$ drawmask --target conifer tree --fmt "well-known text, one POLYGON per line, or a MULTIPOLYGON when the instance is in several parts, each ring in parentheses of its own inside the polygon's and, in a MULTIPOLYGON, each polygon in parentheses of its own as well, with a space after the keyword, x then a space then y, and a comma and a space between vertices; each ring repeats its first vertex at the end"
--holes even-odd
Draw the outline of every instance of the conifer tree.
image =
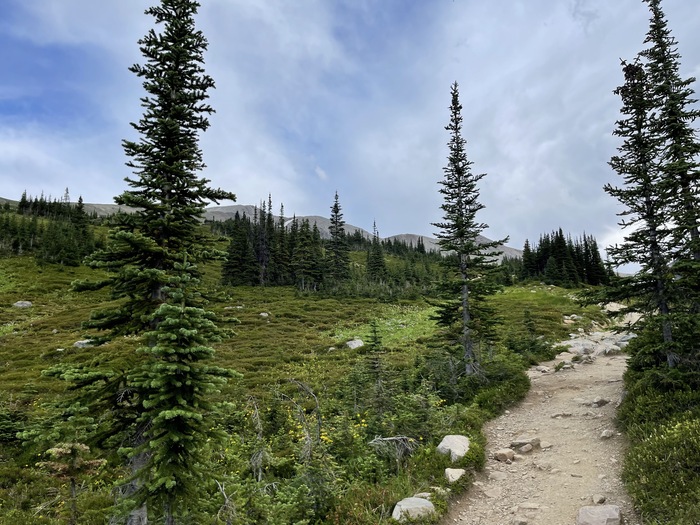
POLYGON ((373 224, 373 236, 367 255, 367 276, 370 281, 379 282, 383 282, 386 278, 388 273, 382 245, 376 225, 376 221, 373 224))
POLYGON ((639 54, 643 59, 649 90, 648 96, 653 105, 650 111, 649 131, 655 135, 660 144, 657 160, 661 169, 660 190, 664 191, 671 219, 673 244, 670 255, 674 262, 674 271, 678 277, 676 286, 683 289, 683 294, 694 303, 693 308, 697 312, 700 307, 700 183, 699 170, 700 143, 694 123, 700 115, 700 110, 695 107, 694 91, 691 86, 696 81, 694 77, 683 79, 680 74, 680 54, 677 47, 678 43, 672 35, 661 7, 661 0, 645 0, 651 12, 650 27, 644 43, 652 45, 639 54))
POLYGON ((448 145, 449 151, 447 164, 443 169, 444 175, 439 192, 443 197, 443 221, 432 224, 441 230, 436 234, 442 251, 452 254, 444 258, 443 263, 449 273, 449 278, 445 285, 446 300, 438 309, 437 319, 440 324, 457 331, 465 375, 470 375, 479 371, 479 365, 476 347, 479 339, 487 340, 493 335, 492 331, 495 318, 492 311, 484 304, 484 298, 496 291, 497 287, 492 276, 497 269, 494 263, 495 253, 487 253, 508 239, 481 244, 476 240, 488 225, 477 222, 476 214, 485 207, 479 201, 480 193, 477 184, 486 174, 474 174, 471 169, 472 162, 466 158, 466 141, 462 135, 462 106, 459 100, 458 85, 456 81, 451 87, 450 121, 445 128, 450 134, 448 145))
POLYGON ((327 265, 329 279, 332 283, 337 284, 349 278, 350 274, 350 267, 349 248, 345 233, 345 225, 337 191, 336 191, 333 205, 331 206, 330 227, 329 225, 330 240, 328 246, 327 265))
MULTIPOLYGON (((118 306, 97 312, 88 325, 109 331, 109 336, 132 333, 140 337, 140 348, 134 373, 116 372, 110 377, 124 385, 124 394, 135 411, 138 428, 131 427, 131 463, 135 471, 134 493, 128 495, 137 503, 150 503, 155 512, 163 509, 163 522, 170 525, 197 502, 196 494, 203 489, 201 480, 206 472, 202 443, 211 422, 207 398, 226 374, 222 370, 203 364, 212 354, 207 345, 219 338, 211 313, 204 310, 205 302, 198 292, 199 264, 225 255, 213 249, 200 224, 206 204, 235 198, 231 193, 209 187, 209 181, 197 174, 205 168, 198 142, 200 133, 209 127, 208 115, 214 111, 207 102, 207 91, 215 85, 203 68, 203 55, 208 42, 194 24, 199 3, 193 0, 163 0, 145 11, 162 31, 151 30, 138 42, 146 63, 129 68, 142 80, 146 95, 140 100, 145 113, 132 127, 142 136, 138 141, 123 140, 123 146, 135 177, 125 179, 131 188, 114 199, 116 203, 138 209, 132 215, 119 214, 106 247, 91 258, 91 265, 111 272, 108 278, 98 283, 83 284, 82 288, 111 287, 112 299, 120 299, 118 306)), ((129 515, 128 524, 147 523, 146 507, 142 505, 129 515)))
POLYGON ((662 191, 661 174, 656 161, 659 145, 655 135, 650 131, 650 122, 653 100, 649 93, 649 85, 646 73, 639 61, 628 63, 623 61, 622 65, 626 83, 614 91, 622 98, 622 119, 618 121, 614 134, 624 139, 617 155, 612 157, 610 164, 617 173, 624 178, 624 187, 618 187, 608 184, 604 190, 619 201, 625 208, 620 214, 622 228, 632 228, 621 244, 607 249, 614 266, 635 263, 641 264, 641 270, 634 276, 628 279, 616 281, 616 288, 609 291, 612 299, 628 299, 632 301, 630 308, 641 312, 651 319, 658 314, 661 322, 663 342, 668 366, 675 366, 677 356, 673 350, 673 338, 671 318, 670 281, 669 263, 667 258, 670 234, 668 230, 669 214, 662 191))

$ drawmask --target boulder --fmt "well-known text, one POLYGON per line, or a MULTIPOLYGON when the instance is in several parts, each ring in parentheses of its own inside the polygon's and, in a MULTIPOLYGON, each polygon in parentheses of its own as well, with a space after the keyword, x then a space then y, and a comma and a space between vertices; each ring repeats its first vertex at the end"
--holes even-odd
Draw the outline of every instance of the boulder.
POLYGON ((452 462, 457 461, 464 457, 469 450, 470 442, 466 436, 460 435, 446 435, 437 447, 437 451, 442 454, 445 455, 449 454, 452 462))
POLYGON ((453 483, 457 481, 466 473, 466 469, 459 469, 445 468, 445 478, 449 483, 453 483))
POLYGON ((404 522, 407 518, 412 519, 426 517, 435 512, 435 507, 429 500, 422 498, 410 497, 402 500, 397 503, 392 513, 392 518, 400 522, 404 522))
POLYGON ((13 304, 13 307, 18 308, 29 308, 33 306, 32 302, 31 301, 27 301, 21 300, 23 301, 18 301, 13 304))
POLYGON ((577 516, 576 525, 620 525, 621 521, 620 508, 615 505, 600 505, 598 506, 585 506, 580 509, 577 516))
POLYGON ((351 349, 356 349, 361 347, 364 346, 364 342, 361 339, 357 338, 346 343, 346 346, 351 349))

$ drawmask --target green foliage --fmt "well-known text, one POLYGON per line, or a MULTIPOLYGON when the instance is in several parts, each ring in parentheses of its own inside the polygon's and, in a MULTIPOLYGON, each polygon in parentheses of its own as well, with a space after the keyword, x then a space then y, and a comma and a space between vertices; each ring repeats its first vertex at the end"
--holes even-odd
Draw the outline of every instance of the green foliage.
POLYGON ((623 471, 623 478, 640 511, 645 518, 682 525, 698 524, 700 516, 700 417, 684 418, 684 419, 654 428, 643 441, 632 448, 626 458, 623 471))
MULTIPOLYGON (((549 234, 541 235, 537 244, 531 245, 526 238, 523 250, 522 263, 519 269, 519 274, 511 272, 521 280, 540 279, 546 283, 570 288, 585 284, 596 286, 608 283, 608 274, 601 258, 595 237, 584 233, 581 239, 573 239, 569 236, 565 236, 561 228, 549 234)), ((507 259, 501 264, 511 264, 507 259)))

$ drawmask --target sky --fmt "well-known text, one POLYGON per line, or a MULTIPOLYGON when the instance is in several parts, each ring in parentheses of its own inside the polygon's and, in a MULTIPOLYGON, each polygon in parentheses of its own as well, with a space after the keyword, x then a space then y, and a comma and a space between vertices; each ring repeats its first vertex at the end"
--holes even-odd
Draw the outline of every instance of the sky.
MULTIPOLYGON (((621 141, 612 135, 621 104, 613 90, 622 83, 620 59, 633 59, 645 46, 649 12, 642 0, 203 0, 196 21, 209 43, 204 66, 217 83, 209 101, 216 111, 200 141, 212 186, 235 192, 238 204, 257 204, 271 196, 275 212, 282 203, 286 214, 328 216, 337 190, 345 222, 371 231, 375 222, 381 238, 408 232, 432 237, 441 218, 439 186, 447 156, 450 85, 458 82, 468 157, 475 173, 487 173, 480 183, 480 201, 485 207, 476 218, 489 226, 483 234, 495 240, 509 236, 508 245, 516 248, 560 227, 568 234, 593 234, 602 247, 621 241, 617 202, 603 191, 604 184, 620 179, 607 164, 621 141)), ((128 66, 144 62, 136 43, 154 24, 143 11, 156 0, 0 0, 0 196, 18 200, 21 194, 61 197, 67 187, 73 200, 106 204, 127 188, 124 178, 131 175, 120 141, 139 139, 130 125, 141 117, 142 86, 128 66)), ((663 0, 662 5, 682 56, 681 75, 700 77, 700 3, 696 0, 663 0)))

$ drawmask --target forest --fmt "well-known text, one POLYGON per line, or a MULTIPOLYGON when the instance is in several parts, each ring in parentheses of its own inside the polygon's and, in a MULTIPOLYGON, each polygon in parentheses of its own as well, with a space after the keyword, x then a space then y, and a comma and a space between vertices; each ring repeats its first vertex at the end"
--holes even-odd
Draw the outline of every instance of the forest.
POLYGON ((434 224, 439 250, 381 239, 375 223, 371 237, 347 232, 339 193, 329 203, 330 226, 326 233, 308 221, 274 214, 271 194, 253 213, 221 222, 203 221, 206 205, 235 200, 233 191, 210 187, 198 138, 209 128, 209 96, 215 82, 203 69, 207 40, 195 24, 198 1, 164 0, 145 11, 157 25, 138 42, 145 61, 129 68, 143 83, 142 118, 131 125, 140 138, 121 143, 133 174, 114 202, 135 211, 100 217, 87 213, 82 199, 22 195, 18 201, 5 201, 0 213, 0 379, 0 523, 93 524, 389 524, 395 502, 428 486, 437 486, 433 523, 485 463, 483 424, 523 398, 530 387, 526 369, 559 353, 556 344, 570 332, 609 322, 600 304, 621 302, 620 314, 640 313, 633 331, 619 420, 630 441, 622 475, 638 510, 648 523, 700 523, 700 264, 698 142, 693 82, 679 74, 680 55, 658 0, 644 0, 652 15, 643 51, 621 64, 620 116, 612 132, 619 144, 609 163, 620 181, 603 189, 620 204, 624 241, 608 248, 605 262, 593 235, 553 230, 525 243, 521 258, 501 257, 506 239, 482 241, 480 180, 468 157, 458 82, 451 84, 445 131, 448 153, 439 184, 442 219, 434 224), (450 461, 434 449, 445 434, 467 435, 473 446, 457 465, 469 474, 447 488, 443 473, 450 461), (632 262, 640 267, 632 276, 615 270, 632 262), (576 314, 573 327, 561 322, 576 314))

